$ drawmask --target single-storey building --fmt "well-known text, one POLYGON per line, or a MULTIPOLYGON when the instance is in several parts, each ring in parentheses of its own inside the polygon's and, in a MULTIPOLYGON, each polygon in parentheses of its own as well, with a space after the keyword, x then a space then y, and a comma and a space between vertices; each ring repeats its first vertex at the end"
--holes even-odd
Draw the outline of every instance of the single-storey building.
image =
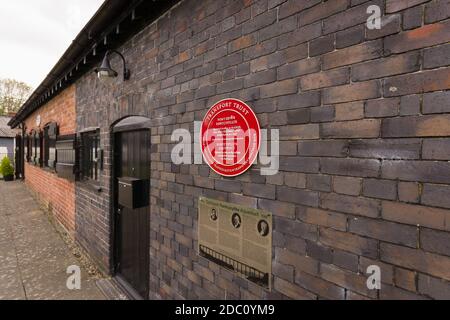
POLYGON ((7 125, 11 118, 6 116, 0 116, 0 162, 4 157, 8 157, 12 163, 14 163, 15 147, 15 140, 16 136, 19 132, 17 130, 13 130, 7 125))
POLYGON ((132 297, 153 299, 450 299, 450 92, 449 62, 450 50, 450 9, 446 0, 201 0, 132 1, 106 0, 9 125, 22 131, 21 153, 25 163, 18 168, 27 184, 97 264, 116 279, 132 297), (263 175, 259 163, 240 175, 225 177, 204 162, 180 163, 173 162, 174 131, 182 129, 198 137, 195 122, 204 120, 210 108, 225 99, 237 99, 255 113, 260 127, 279 133, 279 169, 276 174, 263 175))

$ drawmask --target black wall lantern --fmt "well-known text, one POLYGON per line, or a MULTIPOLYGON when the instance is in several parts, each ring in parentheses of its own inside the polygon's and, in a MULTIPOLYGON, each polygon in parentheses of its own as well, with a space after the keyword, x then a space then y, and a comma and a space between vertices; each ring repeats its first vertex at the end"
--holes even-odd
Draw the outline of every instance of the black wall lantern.
POLYGON ((119 52, 115 50, 108 50, 105 55, 103 60, 101 66, 95 69, 95 71, 100 79, 105 78, 114 78, 118 76, 118 72, 117 72, 113 69, 112 69, 109 58, 110 54, 115 53, 119 55, 122 58, 124 67, 123 68, 123 76, 124 80, 129 80, 130 78, 130 71, 126 66, 126 62, 124 56, 119 52))

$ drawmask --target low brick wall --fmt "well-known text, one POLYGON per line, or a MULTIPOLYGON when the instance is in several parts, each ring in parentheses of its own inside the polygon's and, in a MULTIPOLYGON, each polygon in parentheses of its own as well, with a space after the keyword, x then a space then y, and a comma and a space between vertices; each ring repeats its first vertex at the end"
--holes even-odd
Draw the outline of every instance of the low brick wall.
POLYGON ((26 184, 34 192, 42 204, 52 213, 59 223, 61 223, 71 236, 74 236, 75 224, 75 184, 64 179, 58 178, 54 174, 41 169, 27 163, 25 164, 26 184))

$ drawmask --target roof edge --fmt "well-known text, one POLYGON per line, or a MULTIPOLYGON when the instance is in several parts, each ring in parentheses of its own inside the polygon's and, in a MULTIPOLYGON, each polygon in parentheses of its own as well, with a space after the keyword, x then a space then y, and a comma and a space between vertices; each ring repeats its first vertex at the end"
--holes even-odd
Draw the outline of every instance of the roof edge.
POLYGON ((15 116, 7 124, 14 129, 27 117, 42 106, 47 103, 91 69, 97 63, 101 60, 103 54, 110 49, 116 49, 134 35, 154 21, 173 6, 182 0, 106 0, 79 33, 46 77, 21 107, 15 116))

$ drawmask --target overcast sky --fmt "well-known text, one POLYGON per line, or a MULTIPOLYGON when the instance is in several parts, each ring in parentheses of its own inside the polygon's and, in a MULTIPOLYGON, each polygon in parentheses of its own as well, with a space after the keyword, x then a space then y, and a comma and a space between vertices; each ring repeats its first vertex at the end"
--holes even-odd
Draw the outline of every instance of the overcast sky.
POLYGON ((68 47, 79 32, 89 20, 100 6, 104 0, 0 0, 0 78, 11 78, 28 83, 35 89, 40 84, 68 47))

